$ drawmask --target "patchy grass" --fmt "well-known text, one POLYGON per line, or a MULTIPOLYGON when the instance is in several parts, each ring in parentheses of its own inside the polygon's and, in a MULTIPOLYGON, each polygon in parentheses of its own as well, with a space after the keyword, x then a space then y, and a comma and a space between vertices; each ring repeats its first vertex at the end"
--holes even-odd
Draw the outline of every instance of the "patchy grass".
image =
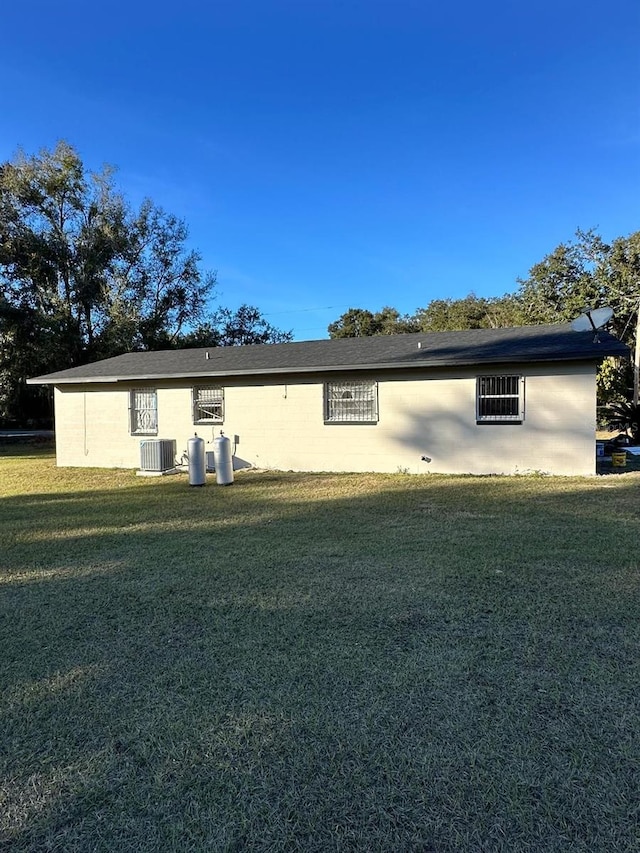
POLYGON ((0 688, 0 842, 13 851, 510 851, 627 851, 640 849, 637 777, 639 758, 639 474, 581 479, 244 473, 233 487, 188 488, 185 477, 141 479, 126 471, 55 469, 51 456, 18 449, 0 456, 0 688))

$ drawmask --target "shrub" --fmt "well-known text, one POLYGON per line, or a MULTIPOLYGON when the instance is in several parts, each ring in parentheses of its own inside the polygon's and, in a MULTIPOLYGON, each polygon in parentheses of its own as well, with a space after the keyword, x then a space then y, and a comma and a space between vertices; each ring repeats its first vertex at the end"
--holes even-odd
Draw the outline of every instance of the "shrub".
POLYGON ((628 401, 624 401, 610 405, 608 412, 608 422, 610 427, 622 429, 628 432, 634 442, 640 443, 640 405, 628 401))

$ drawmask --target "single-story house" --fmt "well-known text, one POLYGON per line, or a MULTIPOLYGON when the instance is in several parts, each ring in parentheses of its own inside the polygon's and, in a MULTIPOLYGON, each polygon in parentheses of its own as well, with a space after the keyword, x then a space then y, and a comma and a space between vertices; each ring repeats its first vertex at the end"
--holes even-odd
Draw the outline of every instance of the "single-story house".
POLYGON ((585 475, 595 474, 596 368, 604 356, 627 356, 628 348, 606 332, 574 332, 568 323, 542 326, 412 334, 221 348, 136 352, 30 379, 30 383, 54 385, 57 462, 59 466, 139 467, 141 440, 174 438, 179 456, 195 432, 209 443, 222 432, 232 440, 235 466, 303 471, 493 473, 539 472, 585 475))

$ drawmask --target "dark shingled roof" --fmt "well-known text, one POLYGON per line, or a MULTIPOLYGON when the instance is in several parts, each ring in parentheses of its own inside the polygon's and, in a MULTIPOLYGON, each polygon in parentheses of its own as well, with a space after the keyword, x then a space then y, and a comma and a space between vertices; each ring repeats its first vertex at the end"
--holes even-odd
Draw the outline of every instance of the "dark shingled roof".
POLYGON ((193 378, 322 372, 443 367, 486 364, 568 361, 596 361, 607 355, 627 356, 628 348, 608 333, 601 330, 595 342, 593 332, 574 332, 568 323, 555 325, 424 333, 218 348, 204 348, 131 353, 27 380, 32 384, 50 384, 95 383, 168 378, 193 378))

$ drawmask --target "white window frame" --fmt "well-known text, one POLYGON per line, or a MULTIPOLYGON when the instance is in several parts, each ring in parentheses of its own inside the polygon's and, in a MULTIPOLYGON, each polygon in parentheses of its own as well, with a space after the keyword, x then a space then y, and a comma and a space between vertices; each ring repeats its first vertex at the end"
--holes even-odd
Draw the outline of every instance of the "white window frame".
POLYGON ((192 388, 192 411, 194 424, 220 423, 224 423, 224 388, 219 386, 196 386, 192 388), (210 395, 211 399, 202 399, 203 391, 205 396, 210 395), (207 416, 207 406, 209 413, 207 416))
POLYGON ((137 388, 131 390, 129 394, 129 422, 131 435, 158 435, 158 412, 157 389, 151 388, 137 388))
POLYGON ((324 386, 324 424, 375 424, 379 420, 378 397, 378 383, 374 381, 344 381, 326 382, 324 386))
POLYGON ((525 377, 519 374, 489 374, 477 377, 476 390, 476 423, 481 424, 518 424, 524 422, 525 412, 525 377), (493 412, 487 414, 483 401, 493 401, 493 412), (516 382, 516 389, 508 387, 516 382))

